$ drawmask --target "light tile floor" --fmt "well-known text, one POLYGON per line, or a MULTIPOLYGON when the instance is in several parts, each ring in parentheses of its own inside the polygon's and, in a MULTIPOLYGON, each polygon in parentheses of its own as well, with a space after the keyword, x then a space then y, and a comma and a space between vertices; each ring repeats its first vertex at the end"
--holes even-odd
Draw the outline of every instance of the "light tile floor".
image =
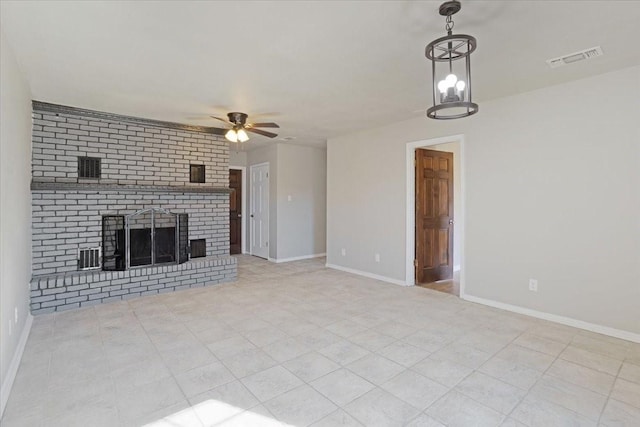
POLYGON ((86 309, 36 317, 1 426, 174 426, 361 426, 597 426, 640 426, 640 345, 467 302, 450 295, 417 287, 406 288, 324 268, 322 259, 278 264, 246 256, 239 257, 239 280, 235 283, 135 299, 86 309))

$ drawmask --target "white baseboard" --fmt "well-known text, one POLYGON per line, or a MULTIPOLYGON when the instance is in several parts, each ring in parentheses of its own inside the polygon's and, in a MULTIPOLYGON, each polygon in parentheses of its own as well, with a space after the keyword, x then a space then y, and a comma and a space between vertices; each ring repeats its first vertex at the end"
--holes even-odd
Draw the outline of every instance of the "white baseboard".
POLYGON ((28 313, 26 321, 19 340, 18 345, 10 363, 5 379, 1 385, 0 394, 0 417, 2 417, 14 382, 27 341, 33 321, 33 316, 28 313))
POLYGON ((326 256, 326 253, 322 253, 318 254, 315 254, 302 256, 286 258, 279 258, 281 259, 273 258, 268 258, 269 261, 276 263, 283 263, 287 262, 303 260, 322 257, 326 256))
POLYGON ((406 286, 405 281, 400 280, 391 278, 384 276, 371 273, 359 270, 349 268, 333 264, 326 263, 326 267, 333 269, 342 271, 362 276, 402 286, 406 286))
POLYGON ((465 300, 517 313, 581 329, 633 342, 640 343, 640 334, 608 327, 587 322, 571 318, 508 304, 492 300, 481 298, 466 294, 461 294, 461 298, 465 300))

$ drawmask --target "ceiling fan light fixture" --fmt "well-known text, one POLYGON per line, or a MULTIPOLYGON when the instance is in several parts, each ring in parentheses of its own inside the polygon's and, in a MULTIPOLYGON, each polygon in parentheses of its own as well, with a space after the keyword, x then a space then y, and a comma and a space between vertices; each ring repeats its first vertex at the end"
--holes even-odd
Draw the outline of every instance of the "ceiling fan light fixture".
POLYGON ((243 143, 249 140, 248 134, 246 132, 243 128, 239 128, 236 133, 237 139, 239 142, 243 143))
POLYGON ((239 144, 250 140, 249 133, 254 133, 269 138, 273 138, 278 135, 275 133, 260 129, 261 127, 272 128, 279 128, 280 126, 276 123, 270 122, 250 123, 246 123, 248 116, 246 113, 236 112, 231 112, 227 114, 229 120, 214 116, 210 116, 213 118, 231 126, 231 129, 212 128, 223 134, 228 141, 239 144))
POLYGON ((231 129, 225 133, 225 138, 231 142, 238 142, 238 135, 235 129, 231 129))
POLYGON ((433 105, 426 111, 429 118, 442 120, 462 118, 475 114, 478 110, 478 105, 472 101, 471 84, 471 74, 470 57, 477 47, 477 42, 475 38, 468 35, 452 33, 454 23, 451 17, 461 9, 461 3, 457 0, 444 1, 439 10, 440 15, 446 16, 446 27, 447 35, 434 40, 426 46, 425 55, 431 62, 432 68, 432 99, 433 105))

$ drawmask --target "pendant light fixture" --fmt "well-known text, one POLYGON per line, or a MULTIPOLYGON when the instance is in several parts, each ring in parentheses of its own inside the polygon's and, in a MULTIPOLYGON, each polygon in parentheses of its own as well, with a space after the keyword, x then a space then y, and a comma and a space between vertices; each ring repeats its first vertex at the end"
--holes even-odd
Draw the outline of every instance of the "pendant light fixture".
POLYGON ((447 35, 433 41, 426 46, 425 55, 431 61, 432 69, 432 86, 433 94, 432 98, 433 104, 427 111, 427 116, 433 119, 457 119, 475 114, 478 110, 478 105, 472 102, 470 56, 475 51, 477 44, 476 39, 472 36, 461 34, 454 35, 452 31, 454 26, 452 16, 462 8, 458 0, 450 0, 442 4, 439 9, 439 14, 446 17, 446 27, 447 35))

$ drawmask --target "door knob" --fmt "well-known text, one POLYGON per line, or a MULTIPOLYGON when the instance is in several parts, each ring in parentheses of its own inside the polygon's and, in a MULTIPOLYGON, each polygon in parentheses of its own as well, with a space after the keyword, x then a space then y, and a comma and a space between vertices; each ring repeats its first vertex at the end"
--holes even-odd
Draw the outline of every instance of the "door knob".
POLYGON ((250 217, 252 218, 255 216, 252 214, 250 214, 250 217))
POLYGON ((453 218, 452 220, 451 218, 449 221, 449 224, 453 224, 454 222, 453 218))
POLYGON ((241 218, 242 216, 242 215, 240 212, 237 216, 239 217, 237 218, 241 218))

